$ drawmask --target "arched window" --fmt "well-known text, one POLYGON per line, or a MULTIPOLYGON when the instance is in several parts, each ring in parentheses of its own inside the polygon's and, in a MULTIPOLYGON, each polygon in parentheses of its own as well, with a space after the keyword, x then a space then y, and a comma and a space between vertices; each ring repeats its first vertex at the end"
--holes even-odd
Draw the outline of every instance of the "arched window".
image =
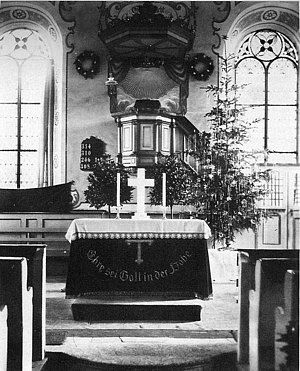
POLYGON ((0 8, 0 158, 0 188, 27 188, 48 186, 66 182, 67 178, 67 114, 66 116, 68 54, 72 52, 74 47, 69 38, 74 32, 75 22, 68 14, 71 10, 64 2, 2 2, 0 8))
POLYGON ((50 49, 37 31, 26 28, 17 28, 8 31, 1 35, 0 40, 0 174, 0 187, 5 188, 26 188, 39 187, 47 184, 49 161, 49 152, 52 146, 53 116, 53 73, 52 68, 53 64, 50 49))
POLYGON ((298 103, 298 56, 296 48, 288 38, 281 33, 270 30, 261 30, 252 33, 245 37, 237 53, 236 72, 236 82, 238 86, 243 85, 238 103, 246 108, 246 119, 253 123, 250 136, 249 149, 262 154, 256 158, 261 163, 295 164, 299 162, 298 152, 299 128, 297 123, 298 103))

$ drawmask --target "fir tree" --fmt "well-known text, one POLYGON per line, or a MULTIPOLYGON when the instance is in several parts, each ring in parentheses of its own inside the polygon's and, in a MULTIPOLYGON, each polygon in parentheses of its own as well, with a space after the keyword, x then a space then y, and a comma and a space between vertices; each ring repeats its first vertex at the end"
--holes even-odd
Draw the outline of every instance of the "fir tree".
POLYGON ((245 110, 237 105, 239 92, 244 86, 239 87, 232 82, 231 76, 233 56, 222 60, 221 67, 222 72, 219 86, 209 85, 206 92, 213 95, 215 104, 206 116, 210 124, 210 133, 200 133, 196 139, 196 149, 189 152, 199 161, 199 171, 197 181, 191 194, 191 202, 197 209, 199 218, 206 220, 212 231, 215 240, 225 240, 227 248, 234 239, 235 232, 245 229, 256 229, 262 217, 266 215, 265 211, 257 207, 257 202, 266 192, 266 182, 268 178, 268 171, 253 172, 254 154, 246 151, 245 146, 248 140, 248 136, 251 125, 255 125, 255 122, 250 122, 245 119, 245 110))

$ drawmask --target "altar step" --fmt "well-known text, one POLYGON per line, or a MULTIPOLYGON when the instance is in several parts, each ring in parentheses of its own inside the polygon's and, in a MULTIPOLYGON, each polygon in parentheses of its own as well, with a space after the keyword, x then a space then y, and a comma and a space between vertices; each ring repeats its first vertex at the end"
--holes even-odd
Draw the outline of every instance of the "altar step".
POLYGON ((170 337, 146 338, 141 336, 131 337, 122 336, 116 337, 79 337, 66 337, 61 346, 46 346, 48 360, 46 367, 43 371, 64 371, 67 369, 74 371, 188 371, 236 371, 236 342, 232 337, 216 338, 209 336, 209 338, 178 338, 170 337))
POLYGON ((126 321, 177 322, 196 321, 201 321, 201 307, 199 299, 179 300, 158 300, 158 297, 154 300, 148 300, 129 298, 120 299, 116 298, 102 298, 91 296, 86 296, 75 300, 71 307, 74 320, 77 321, 97 322, 108 321, 115 321, 119 322, 126 321))

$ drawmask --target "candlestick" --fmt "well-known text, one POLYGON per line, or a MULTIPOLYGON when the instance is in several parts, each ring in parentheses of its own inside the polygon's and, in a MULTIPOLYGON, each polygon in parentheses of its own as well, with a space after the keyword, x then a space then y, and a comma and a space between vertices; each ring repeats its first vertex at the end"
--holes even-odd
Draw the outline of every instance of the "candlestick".
POLYGON ((121 204, 120 201, 121 185, 120 173, 118 171, 117 176, 117 218, 121 217, 120 216, 120 208, 121 204))
POLYGON ((163 218, 166 218, 166 205, 167 207, 166 202, 166 173, 163 173, 162 176, 162 198, 163 214, 163 218))

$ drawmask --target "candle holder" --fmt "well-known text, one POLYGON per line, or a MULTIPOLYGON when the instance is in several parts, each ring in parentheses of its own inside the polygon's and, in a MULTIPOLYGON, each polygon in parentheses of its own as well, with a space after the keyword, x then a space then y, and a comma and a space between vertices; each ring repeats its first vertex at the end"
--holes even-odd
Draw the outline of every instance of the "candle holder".
POLYGON ((163 173, 162 176, 162 198, 163 214, 163 219, 166 219, 166 207, 167 209, 166 200, 166 190, 167 186, 166 181, 166 173, 163 173))
POLYGON ((117 214, 116 218, 119 219, 120 219, 120 212, 121 200, 120 202, 121 196, 121 176, 119 171, 117 174, 117 214))

